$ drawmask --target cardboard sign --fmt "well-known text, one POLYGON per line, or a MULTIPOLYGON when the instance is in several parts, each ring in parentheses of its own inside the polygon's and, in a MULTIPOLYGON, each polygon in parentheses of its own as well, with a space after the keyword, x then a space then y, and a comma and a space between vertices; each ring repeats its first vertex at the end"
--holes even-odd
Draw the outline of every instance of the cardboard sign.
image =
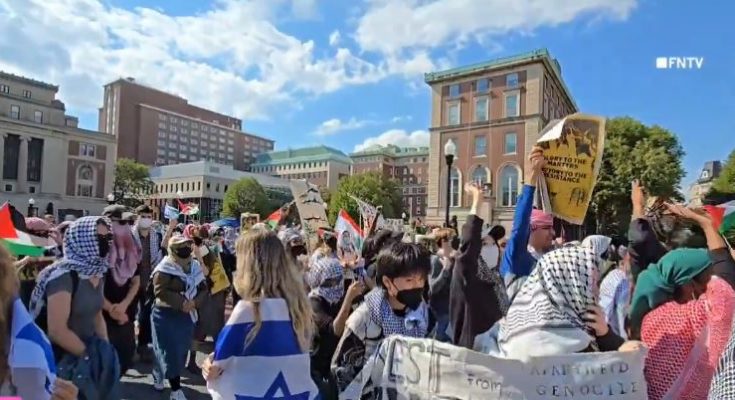
POLYGON ((301 224, 306 236, 308 248, 312 251, 316 248, 318 240, 318 232, 320 228, 332 229, 327 220, 325 205, 322 199, 317 185, 310 184, 304 180, 291 180, 291 189, 301 220, 301 224))
POLYGON ((481 399, 526 400, 559 399, 590 400, 645 400, 647 396, 647 387, 643 371, 647 350, 627 352, 581 353, 559 356, 536 358, 528 362, 518 360, 502 359, 429 339, 417 339, 395 336, 384 340, 374 356, 370 358, 362 372, 340 395, 340 400, 359 400, 364 388, 371 388, 383 391, 383 398, 402 399, 464 399, 468 400, 481 399))
POLYGON ((210 292, 212 295, 218 293, 223 290, 227 289, 231 285, 228 279, 223 265, 219 256, 218 255, 210 272, 210 278, 212 281, 212 286, 210 292))
POLYGON ((543 170, 544 178, 539 184, 539 194, 544 210, 552 213, 557 217, 574 224, 582 224, 585 218, 590 203, 601 165, 605 141, 605 118, 577 113, 560 120, 552 121, 542 132, 537 144, 544 149, 544 153, 547 163, 543 170))

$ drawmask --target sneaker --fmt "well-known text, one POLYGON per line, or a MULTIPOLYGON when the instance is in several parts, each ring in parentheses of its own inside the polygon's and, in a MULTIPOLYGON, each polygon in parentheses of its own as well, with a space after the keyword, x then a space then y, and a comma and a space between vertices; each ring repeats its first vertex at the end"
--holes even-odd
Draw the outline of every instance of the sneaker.
POLYGON ((165 385, 163 381, 161 379, 160 381, 158 380, 154 377, 154 383, 153 385, 155 390, 161 392, 159 391, 163 391, 165 389, 165 385))
POLYGON ((181 389, 174 391, 171 392, 170 396, 170 400, 187 400, 186 397, 181 389))

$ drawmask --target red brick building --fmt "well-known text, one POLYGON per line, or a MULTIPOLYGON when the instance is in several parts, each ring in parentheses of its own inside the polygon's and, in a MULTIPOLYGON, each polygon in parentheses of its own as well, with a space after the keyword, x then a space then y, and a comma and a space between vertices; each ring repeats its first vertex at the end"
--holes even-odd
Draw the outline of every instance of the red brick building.
POLYGON ((138 83, 132 78, 117 80, 105 86, 103 106, 99 112, 99 130, 116 136, 118 140, 117 157, 129 158, 148 165, 164 165, 205 160, 233 166, 236 170, 249 171, 257 155, 272 150, 274 146, 274 141, 241 131, 242 120, 191 105, 186 99, 138 83))
POLYGON ((350 154, 353 164, 352 173, 375 172, 380 172, 386 177, 396 179, 402 187, 403 199, 403 208, 408 217, 422 217, 426 216, 427 199, 429 147, 417 147, 401 148, 393 145, 387 146, 374 145, 362 151, 350 154))
POLYGON ((435 73, 426 74, 425 81, 432 89, 432 117, 430 129, 430 146, 427 221, 440 224, 444 221, 447 189, 447 173, 451 173, 450 190, 450 213, 463 220, 469 210, 469 200, 463 196, 463 184, 472 180, 490 184, 489 196, 492 206, 482 216, 486 221, 511 227, 514 208, 528 167, 526 159, 541 130, 549 121, 579 111, 561 76, 561 66, 546 50, 542 49, 519 55, 435 73), (457 154, 451 170, 447 170, 443 146, 451 139, 457 145, 457 154))

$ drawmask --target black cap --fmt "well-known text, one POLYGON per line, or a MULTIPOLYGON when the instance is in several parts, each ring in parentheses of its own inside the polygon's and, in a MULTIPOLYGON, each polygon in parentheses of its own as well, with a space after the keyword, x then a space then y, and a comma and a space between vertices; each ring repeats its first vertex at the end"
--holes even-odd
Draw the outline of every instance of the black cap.
POLYGON ((127 211, 125 206, 116 204, 110 205, 104 208, 102 215, 109 218, 123 220, 123 214, 127 211))

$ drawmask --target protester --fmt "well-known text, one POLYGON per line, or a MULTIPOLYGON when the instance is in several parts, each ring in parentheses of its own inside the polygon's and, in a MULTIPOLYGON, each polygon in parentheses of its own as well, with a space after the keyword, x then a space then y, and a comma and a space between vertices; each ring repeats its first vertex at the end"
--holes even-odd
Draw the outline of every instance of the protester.
POLYGON ((706 236, 709 250, 680 248, 668 252, 658 262, 647 267, 638 277, 631 305, 630 319, 634 339, 639 336, 650 349, 646 360, 645 371, 649 400, 667 399, 671 397, 705 399, 718 361, 730 336, 735 308, 735 261, 731 258, 725 243, 708 216, 677 205, 668 204, 667 208, 672 214, 694 221, 700 225, 706 236))
POLYGON ((168 241, 168 254, 155 268, 152 275, 153 287, 155 299, 151 314, 152 335, 155 360, 153 372, 154 388, 160 391, 164 389, 164 378, 168 380, 171 388, 170 399, 175 400, 186 400, 181 388, 180 378, 190 348, 195 324, 198 319, 197 308, 206 295, 207 287, 204 274, 199 262, 192 257, 192 240, 180 235, 175 235, 168 241))
POLYGON ((418 338, 426 337, 432 326, 428 309, 423 297, 431 267, 429 254, 417 244, 395 243, 380 252, 377 258, 377 274, 376 279, 378 286, 365 296, 365 300, 349 317, 332 362, 332 370, 338 387, 341 392, 352 381, 362 368, 366 360, 374 353, 382 339, 394 335, 401 335, 418 338))
POLYGON ((436 254, 431 257, 432 270, 430 280, 430 291, 429 304, 432 311, 437 320, 434 337, 437 340, 450 343, 451 339, 447 333, 450 322, 449 310, 451 278, 456 256, 456 252, 451 246, 451 242, 456 235, 454 230, 447 228, 443 228, 438 230, 435 234, 437 245, 440 247, 436 254))
POLYGON ((53 214, 51 214, 47 213, 46 215, 45 213, 43 219, 51 226, 53 227, 55 225, 56 221, 56 220, 53 214))
POLYGON ((529 178, 523 186, 522 193, 518 199, 515 211, 512 231, 504 252, 500 268, 500 272, 504 279, 511 302, 522 285, 524 279, 532 272, 537 260, 546 252, 552 248, 555 235, 552 216, 539 210, 533 209, 534 196, 538 179, 543 177, 542 169, 546 163, 543 154, 543 149, 535 145, 530 154, 529 158, 531 165, 531 173, 529 178))
POLYGON ((628 336, 625 323, 628 312, 632 290, 632 283, 630 277, 629 257, 626 246, 619 246, 618 250, 619 261, 617 267, 613 269, 603 276, 602 282, 600 286, 600 303, 611 330, 617 335, 627 340, 628 336))
POLYGON ((134 321, 137 305, 135 301, 139 292, 140 282, 138 267, 141 257, 142 250, 139 243, 134 238, 130 216, 125 220, 125 214, 118 215, 112 211, 108 216, 112 222, 113 241, 109 257, 110 268, 105 277, 104 284, 104 298, 103 307, 105 320, 110 341, 116 349, 120 363, 120 372, 123 376, 128 369, 132 367, 136 346, 134 321))
POLYGON ((140 281, 137 300, 138 308, 137 318, 138 326, 138 334, 137 353, 140 360, 147 363, 153 359, 148 346, 151 344, 151 321, 150 316, 153 299, 147 295, 153 291, 147 290, 152 270, 162 259, 166 252, 164 248, 173 233, 173 229, 176 225, 175 219, 169 222, 168 229, 164 235, 153 230, 153 209, 147 205, 142 205, 135 209, 138 217, 133 228, 133 236, 140 245, 141 251, 140 263, 137 268, 140 281))
POLYGON ((108 335, 102 311, 103 303, 103 278, 109 267, 108 259, 112 238, 110 220, 102 217, 84 217, 76 220, 67 230, 63 258, 41 272, 31 298, 30 307, 42 328, 46 328, 54 349, 58 366, 58 377, 69 379, 79 388, 79 399, 118 399, 120 369, 116 351, 108 341, 108 335))
POLYGON ((46 400, 77 400, 78 389, 71 382, 54 377, 55 362, 51 354, 51 346, 43 332, 34 324, 31 317, 19 298, 19 282, 10 255, 3 246, 0 246, 0 307, 3 311, 0 315, 0 348, 3 352, 3 357, 0 357, 0 396, 16 396, 23 399, 46 400), (51 387, 47 387, 48 380, 52 383, 51 387), (45 357, 36 357, 46 353, 45 357), (23 338, 20 337, 23 331, 23 338))
POLYGON ((230 394, 233 388, 239 388, 238 395, 244 398, 260 398, 267 392, 274 396, 274 392, 267 391, 279 378, 288 380, 288 387, 293 394, 300 393, 299 398, 307 400, 314 399, 318 393, 311 378, 309 353, 313 331, 312 312, 298 267, 293 263, 275 233, 266 229, 251 228, 237 241, 237 269, 234 280, 235 289, 242 298, 235 307, 226 328, 218 338, 214 353, 205 360, 202 369, 210 391, 218 394, 222 398, 224 391, 230 394), (245 397, 245 393, 254 395, 245 397))
MULTIPOLYGON (((233 274, 236 268, 236 259, 235 252, 236 242, 238 238, 238 233, 236 228, 229 227, 225 226, 223 229, 222 251, 220 255, 222 264, 229 282, 233 282, 233 274)), ((234 289, 234 286, 231 286, 232 304, 236 304, 239 301, 239 297, 234 289)))
MULTIPOLYGON (((484 247, 482 230, 484 221, 476 215, 482 196, 482 190, 477 184, 466 184, 465 190, 471 197, 471 208, 462 232, 461 244, 456 259, 451 282, 450 297, 449 303, 454 345, 472 349, 476 336, 489 329, 507 312, 508 302, 507 294, 497 267, 498 261, 498 252, 495 238, 489 237, 495 247, 495 251, 489 255, 484 247)), ((496 229, 494 235, 500 236, 500 230, 496 229)))
POLYGON ((337 255, 337 238, 334 232, 329 230, 320 231, 320 244, 311 257, 309 263, 309 270, 305 274, 307 285, 311 288, 318 286, 313 279, 315 275, 310 272, 318 263, 324 264, 328 264, 334 267, 338 266, 342 269, 343 265, 337 255))
POLYGON ((575 246, 555 250, 543 256, 519 292, 504 318, 489 331, 479 336, 475 345, 476 349, 494 356, 512 359, 528 360, 533 357, 560 355, 582 352, 618 350, 625 341, 610 330, 597 303, 597 281, 602 260, 591 247, 575 246))

